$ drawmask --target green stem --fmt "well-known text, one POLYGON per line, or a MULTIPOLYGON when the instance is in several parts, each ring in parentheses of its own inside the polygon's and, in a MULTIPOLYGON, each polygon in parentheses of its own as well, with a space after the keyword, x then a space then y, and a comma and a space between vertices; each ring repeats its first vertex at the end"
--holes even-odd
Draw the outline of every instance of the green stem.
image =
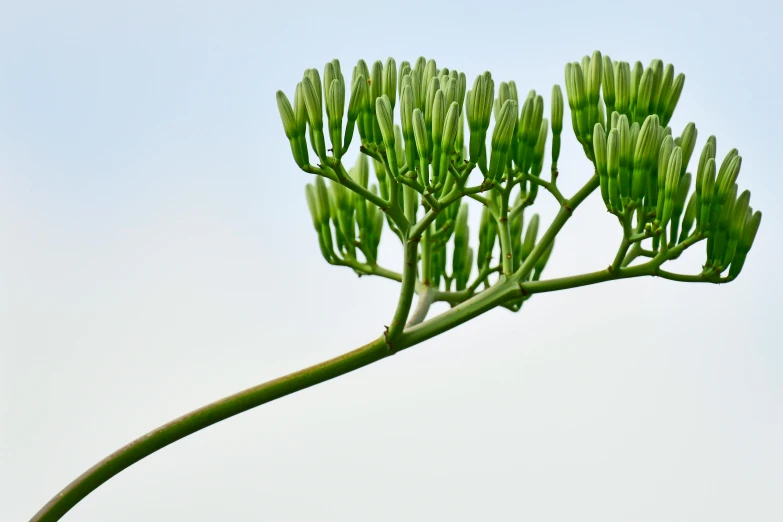
POLYGON ((386 341, 392 351, 396 350, 395 344, 398 337, 402 332, 411 309, 413 295, 415 294, 417 277, 418 253, 419 238, 408 238, 404 244, 404 256, 403 263, 402 284, 396 310, 386 333, 386 341))
POLYGON ((364 346, 321 363, 245 390, 193 411, 154 430, 117 450, 81 475, 53 498, 32 518, 30 522, 54 522, 58 520, 86 496, 111 478, 130 466, 157 451, 193 433, 255 407, 353 371, 391 355, 383 337, 364 346))

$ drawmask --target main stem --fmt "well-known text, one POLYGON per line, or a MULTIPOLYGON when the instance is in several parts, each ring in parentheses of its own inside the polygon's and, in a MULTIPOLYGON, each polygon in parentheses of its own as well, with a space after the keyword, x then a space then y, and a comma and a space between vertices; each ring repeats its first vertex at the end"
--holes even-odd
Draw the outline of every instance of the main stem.
MULTIPOLYGON (((233 416, 274 400, 345 374, 378 361, 408 347, 415 345, 453 328, 519 295, 522 288, 518 282, 519 278, 530 269, 568 219, 572 211, 599 185, 595 175, 572 199, 566 202, 556 218, 520 269, 510 279, 503 274, 495 285, 432 319, 403 330, 415 288, 416 263, 415 256, 420 235, 434 218, 434 213, 417 224, 422 228, 412 232, 406 242, 405 249, 406 261, 402 277, 402 294, 390 332, 368 344, 345 354, 299 371, 245 390, 193 411, 150 432, 113 453, 78 477, 52 499, 32 518, 30 522, 55 522, 90 493, 121 471, 157 451, 193 433, 233 416), (392 330, 394 334, 393 349, 387 343, 392 330)), ((595 275, 586 280, 561 282, 564 288, 571 284, 584 285, 610 278, 595 275)), ((545 287, 546 282, 539 282, 540 291, 552 291, 545 287)))
POLYGON ((32 518, 30 522, 53 522, 58 520, 81 500, 101 485, 128 467, 153 453, 193 433, 238 414, 279 398, 345 374, 370 364, 390 355, 384 337, 382 337, 362 347, 321 363, 245 390, 193 411, 146 434, 108 456, 78 477, 53 498, 32 518))

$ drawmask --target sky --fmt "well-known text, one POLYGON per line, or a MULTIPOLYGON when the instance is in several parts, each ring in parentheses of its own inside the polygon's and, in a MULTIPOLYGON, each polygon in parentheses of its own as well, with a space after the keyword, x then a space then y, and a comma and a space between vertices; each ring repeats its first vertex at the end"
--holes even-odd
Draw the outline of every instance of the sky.
MULTIPOLYGON (((697 152, 711 133, 717 136, 719 157, 735 146, 743 157, 740 187, 752 190, 751 206, 764 212, 761 229, 741 277, 729 285, 691 285, 662 280, 636 279, 536 296, 517 315, 500 309, 389 359, 213 426, 158 452, 110 480, 63 517, 67 521, 191 520, 392 521, 401 520, 770 521, 783 519, 783 357, 780 339, 781 254, 780 171, 782 8, 774 2, 537 2, 286 2, 200 1, 72 2, 0 0, 0 408, 0 520, 26 521, 54 494, 102 457, 160 424, 215 399, 348 351, 377 337, 394 312, 398 287, 394 282, 361 277, 322 261, 305 203, 304 184, 312 180, 294 165, 273 98, 279 88, 291 94, 303 71, 339 57, 346 72, 357 60, 434 58, 443 66, 467 72, 469 82, 483 71, 542 93, 548 106, 552 83, 563 83, 563 65, 597 49, 615 59, 671 62, 688 76, 672 125, 676 134, 691 120, 698 128, 697 152)), ((612 261, 621 232, 595 193, 559 235, 545 277, 557 277, 602 269, 612 261)), ((565 117, 560 183, 564 194, 573 194, 592 173, 565 117)), ((382 264, 397 270, 401 251, 387 228, 381 251, 382 264)), ((683 272, 697 273, 705 255, 699 245, 676 262, 683 272)), ((552 220, 557 207, 539 194, 542 224, 552 220)), ((471 226, 477 230, 477 207, 471 207, 471 226)))

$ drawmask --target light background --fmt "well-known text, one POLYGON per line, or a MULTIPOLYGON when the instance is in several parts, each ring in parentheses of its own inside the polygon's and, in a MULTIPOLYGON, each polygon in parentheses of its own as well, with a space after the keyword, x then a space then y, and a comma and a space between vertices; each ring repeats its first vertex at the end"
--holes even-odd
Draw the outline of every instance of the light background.
MULTIPOLYGON (((698 152, 709 134, 717 134, 720 158, 733 146, 744 156, 740 185, 753 191, 752 205, 764 211, 763 225, 743 274, 733 285, 703 286, 656 280, 630 280, 535 297, 517 315, 498 310, 400 355, 209 428, 146 459, 103 485, 64 518, 69 521, 272 520, 310 521, 489 520, 582 521, 770 521, 783 519, 783 355, 780 342, 781 228, 781 9, 776 2, 583 2, 537 2, 306 2, 70 2, 1 0, 0 38, 0 521, 25 521, 59 489, 106 454, 167 420, 214 399, 346 351, 375 338, 394 310, 397 284, 357 276, 322 262, 303 197, 306 176, 292 162, 273 97, 279 87, 291 93, 303 70, 338 56, 347 72, 358 58, 414 60, 421 54, 468 73, 469 81, 488 68, 497 81, 515 79, 522 93, 533 87, 546 95, 561 78, 564 64, 598 48, 616 59, 671 62, 688 77, 673 124, 676 133, 691 119, 699 126, 698 152)), ((620 231, 594 195, 560 235, 546 275, 559 276, 604 268, 614 255, 620 231)), ((561 184, 571 195, 591 174, 565 117, 561 184)), ((396 269, 400 253, 387 229, 382 261, 396 269)), ((703 247, 682 261, 683 270, 698 270, 703 247)), ((542 192, 539 208, 546 223, 556 210, 542 192)))

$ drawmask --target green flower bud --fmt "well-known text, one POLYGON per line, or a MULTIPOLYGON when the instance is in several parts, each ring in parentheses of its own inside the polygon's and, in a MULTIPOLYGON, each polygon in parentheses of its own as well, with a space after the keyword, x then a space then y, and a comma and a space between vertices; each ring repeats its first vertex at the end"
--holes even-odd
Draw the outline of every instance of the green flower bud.
POLYGON ((320 233, 321 224, 320 217, 317 206, 317 198, 316 191, 314 186, 308 183, 305 188, 307 205, 311 215, 313 225, 316 231, 320 233))
POLYGON ((602 76, 602 70, 603 60, 600 51, 595 50, 589 64, 589 70, 584 71, 588 74, 587 81, 587 96, 589 105, 594 107, 598 105, 602 76))
POLYGON ((647 177, 652 164, 657 138, 658 123, 657 116, 651 115, 645 119, 644 124, 640 130, 634 146, 633 172, 632 179, 631 196, 633 200, 639 201, 643 198, 647 184, 647 177))
POLYGON ((446 108, 445 96, 443 91, 439 89, 434 95, 432 107, 432 116, 431 123, 433 144, 440 146, 445 118, 446 108))
POLYGON ((674 197, 671 221, 670 240, 670 246, 673 246, 676 242, 679 230, 680 219, 684 210, 685 204, 690 187, 691 181, 691 173, 686 173, 680 177, 679 185, 674 197))
POLYGON ((692 122, 687 124, 680 138, 680 145, 683 150, 683 159, 682 174, 686 171, 690 159, 694 150, 697 136, 697 130, 695 124, 692 122))
POLYGON ((495 126, 491 142, 491 148, 490 165, 488 178, 496 181, 500 179, 506 164, 506 158, 510 147, 517 115, 517 103, 510 99, 506 101, 501 109, 500 118, 495 126))
POLYGON ((594 128, 593 141, 594 154, 596 170, 599 174, 600 188, 602 197, 606 206, 610 207, 608 172, 607 167, 607 145, 604 130, 600 123, 596 123, 594 128))
POLYGON ((659 198, 664 200, 663 213, 660 226, 665 227, 669 222, 673 213, 675 196, 679 188, 680 180, 680 175, 682 159, 682 151, 680 147, 674 147, 670 158, 668 164, 665 187, 665 191, 663 195, 659 194, 659 198))
POLYGON ((468 204, 462 203, 459 207, 455 223, 454 232, 454 250, 452 267, 455 274, 465 269, 464 264, 466 256, 466 252, 468 248, 469 231, 468 224, 468 204))
POLYGON ((663 62, 659 59, 653 59, 649 67, 653 73, 653 78, 651 96, 648 111, 649 114, 657 114, 657 108, 659 101, 664 73, 663 66, 663 62))
POLYGON ((733 209, 729 224, 727 249, 722 262, 724 267, 729 265, 735 256, 739 243, 742 238, 748 217, 752 212, 749 207, 750 197, 750 193, 747 189, 738 197, 733 209))
POLYGON ((663 120, 665 113, 669 97, 671 93, 674 79, 674 68, 672 64, 667 64, 664 69, 656 104, 654 109, 656 114, 663 120))
POLYGON ((538 214, 534 214, 528 225, 522 247, 521 261, 525 261, 535 247, 539 225, 539 221, 540 219, 538 214))
POLYGON ((342 121, 344 112, 345 94, 344 86, 339 79, 333 79, 329 89, 326 101, 326 110, 329 122, 329 129, 330 139, 335 157, 339 158, 343 154, 341 153, 342 139, 342 121))
POLYGON ((618 113, 628 116, 630 113, 630 95, 631 83, 630 68, 628 62, 617 62, 614 73, 615 73, 615 109, 618 113))
POLYGON ((559 135, 562 131, 563 119, 563 97, 561 89, 559 85, 555 84, 552 89, 551 104, 552 102, 551 113, 551 122, 553 134, 559 135))
POLYGON ((607 172, 608 176, 607 181, 610 204, 613 209, 617 211, 622 209, 618 178, 620 169, 620 141, 617 129, 611 129, 608 136, 607 143, 607 172))
POLYGON ((737 186, 735 183, 730 190, 727 198, 721 207, 721 211, 717 224, 713 229, 713 238, 714 236, 712 258, 714 267, 721 271, 726 268, 724 261, 727 252, 729 240, 729 230, 733 213, 737 200, 737 186))
MULTIPOLYGON (((535 176, 540 176, 543 166, 543 158, 548 132, 548 119, 542 119, 540 126, 537 140, 533 148, 531 168, 531 174, 535 176)), ((537 190, 538 185, 534 183, 534 187, 531 187, 531 193, 535 194, 537 190)))
POLYGON ((412 170, 415 166, 416 150, 413 122, 414 99, 412 87, 407 84, 401 92, 400 117, 402 125, 402 130, 405 143, 406 159, 407 164, 412 170))
POLYGON ((323 177, 317 176, 315 179, 315 186, 316 206, 319 222, 328 225, 330 217, 329 194, 323 177))
POLYGON ((413 112, 413 116, 412 120, 416 144, 419 156, 423 160, 429 161, 429 157, 431 153, 430 146, 427 134, 425 121, 421 110, 417 108, 413 112))
POLYGON ((449 157, 455 149, 455 142, 457 137, 459 126, 459 107, 457 102, 453 101, 450 105, 444 119, 444 121, 441 141, 441 145, 443 152, 443 157, 448 159, 449 157))
POLYGON ((670 92, 666 102, 666 107, 662 119, 663 124, 666 125, 670 121, 678 102, 684 85, 685 79, 685 75, 681 73, 677 75, 674 81, 670 92))
POLYGON ((630 197, 631 193, 631 179, 633 156, 631 132, 626 115, 622 114, 618 121, 619 155, 619 184, 620 194, 622 198, 630 197))
POLYGON ((307 111, 304 99, 302 84, 301 82, 297 84, 295 93, 293 110, 296 128, 295 137, 291 142, 291 146, 295 161, 300 168, 309 164, 309 156, 307 144, 305 136, 307 131, 307 111))
POLYGON ((393 116, 393 112, 388 97, 384 94, 376 100, 376 114, 381 134, 386 151, 386 156, 390 166, 392 175, 396 177, 398 172, 395 149, 395 138, 393 116))
POLYGON ((613 64, 609 56, 603 56, 602 74, 603 96, 606 107, 607 113, 611 115, 614 111, 615 101, 615 77, 613 64))
MULTIPOLYGON (((682 229, 677 244, 681 243, 688 238, 693 227, 696 216, 699 196, 695 191, 691 196, 686 207, 682 220, 682 229)), ((672 238, 675 238, 674 234, 672 234, 672 238)))
POLYGON ((397 72, 396 63, 393 58, 389 57, 384 65, 382 72, 382 91, 389 98, 392 109, 394 109, 396 103, 397 83, 397 72))
POLYGON ((635 113, 636 108, 639 95, 639 89, 642 76, 644 72, 644 67, 640 61, 636 61, 631 71, 630 82, 630 108, 632 113, 635 113))
POLYGON ((366 79, 363 75, 359 74, 353 82, 348 106, 347 119, 348 119, 345 132, 343 151, 347 150, 352 139, 355 125, 362 111, 364 111, 366 106, 366 79))
POLYGON ((732 149, 724 159, 720 169, 716 183, 716 189, 719 203, 722 203, 725 196, 730 188, 737 180, 740 171, 742 158, 738 154, 737 149, 732 149))
POLYGON ((278 90, 276 94, 276 98, 279 112, 282 120, 286 137, 290 140, 294 140, 298 135, 298 128, 296 122, 295 115, 290 103, 283 91, 278 90))
POLYGON ((653 89, 654 77, 655 73, 651 68, 647 68, 642 74, 638 89, 634 115, 637 122, 643 122, 649 113, 649 107, 653 89))
POLYGON ((662 197, 665 193, 668 168, 669 161, 674 147, 674 143, 671 135, 665 135, 661 143, 658 156, 657 175, 657 184, 658 196, 656 199, 656 215, 659 219, 663 213, 664 201, 662 197))
POLYGON ((433 106, 437 92, 440 90, 440 81, 436 78, 432 78, 427 89, 427 93, 425 103, 425 112, 424 110, 425 121, 428 131, 431 136, 433 113, 433 106))
POLYGON ((584 138, 591 130, 588 126, 587 99, 585 91, 583 74, 581 66, 575 62, 571 69, 572 78, 571 80, 574 96, 574 108, 578 129, 577 136, 581 142, 584 138))
POLYGON ((762 214, 758 210, 746 222, 741 239, 738 241, 737 250, 729 270, 729 277, 736 278, 743 268, 747 254, 752 245, 760 225, 762 214))
MULTIPOLYGON (((304 76, 302 83, 302 90, 307 111, 309 123, 313 133, 311 137, 314 150, 321 160, 324 161, 326 156, 326 150, 323 132, 323 110, 321 104, 320 92, 316 90, 310 76, 304 76)), ((308 71, 315 71, 317 73, 313 68, 308 71)))
POLYGON ((714 200, 714 191, 716 180, 716 168, 714 158, 708 158, 706 162, 699 196, 701 209, 700 213, 698 226, 700 231, 704 233, 709 231, 711 218, 712 208, 714 200))

